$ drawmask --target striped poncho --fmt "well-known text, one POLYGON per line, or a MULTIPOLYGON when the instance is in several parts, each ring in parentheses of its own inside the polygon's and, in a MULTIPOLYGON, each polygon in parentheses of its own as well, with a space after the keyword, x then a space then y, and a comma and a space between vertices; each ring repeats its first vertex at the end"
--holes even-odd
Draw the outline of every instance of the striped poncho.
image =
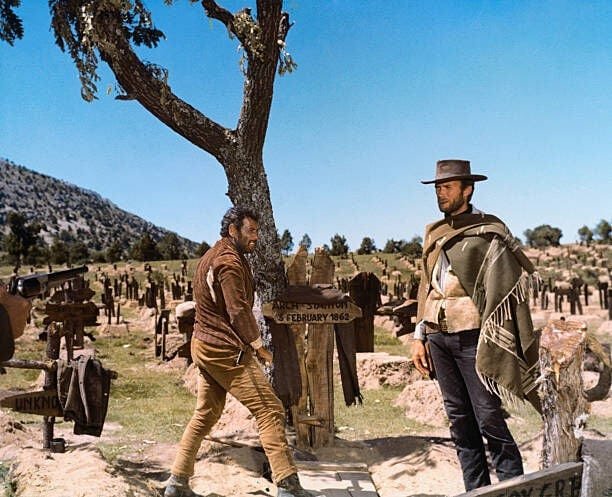
POLYGON ((539 278, 533 267, 504 223, 494 215, 465 213, 452 217, 448 217, 426 227, 423 254, 423 272, 418 296, 419 304, 418 323, 428 293, 431 288, 431 272, 442 249, 446 252, 454 272, 480 312, 481 328, 476 358, 476 371, 487 388, 506 400, 527 399, 539 410, 539 399, 537 395, 536 380, 539 374, 538 365, 538 337, 534 332, 529 307, 529 293, 539 278))

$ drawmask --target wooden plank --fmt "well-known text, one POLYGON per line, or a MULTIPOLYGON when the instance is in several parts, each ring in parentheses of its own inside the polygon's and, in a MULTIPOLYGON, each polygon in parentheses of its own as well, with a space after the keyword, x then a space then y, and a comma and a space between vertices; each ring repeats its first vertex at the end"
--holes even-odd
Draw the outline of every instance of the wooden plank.
POLYGON ((337 472, 348 471, 358 471, 367 472, 368 468, 367 464, 355 462, 345 463, 332 461, 297 461, 296 464, 300 470, 310 470, 333 471, 337 472))
POLYGON ((505 480, 499 483, 461 494, 456 497, 580 497, 583 467, 583 462, 571 462, 553 466, 541 471, 505 480))
MULTIPOLYGON (((308 449, 310 446, 310 429, 308 424, 298 422, 299 419, 303 419, 309 417, 308 403, 308 394, 309 394, 307 373, 305 360, 306 352, 306 324, 297 324, 288 326, 294 336, 300 372, 301 388, 301 395, 296 404, 291 409, 293 424, 296 434, 296 442, 299 449, 308 449)), ((305 285, 307 281, 306 271, 307 257, 307 250, 301 245, 296 255, 287 270, 287 277, 290 285, 305 285)))
POLYGON ((323 324, 346 323, 362 316, 362 312, 361 308, 351 302, 321 303, 302 303, 273 301, 263 305, 263 312, 264 316, 272 319, 278 323, 294 325, 299 324, 323 324))
POLYGON ((59 322, 71 319, 76 320, 82 320, 88 322, 92 321, 95 322, 98 316, 99 312, 97 305, 93 302, 88 302, 84 303, 75 303, 61 304, 47 303, 45 307, 45 311, 49 320, 59 322))
POLYGON ((311 415, 321 420, 321 426, 312 426, 311 431, 311 447, 316 448, 332 445, 334 433, 333 418, 333 362, 332 364, 334 342, 333 325, 308 325, 308 351, 306 359, 306 366, 308 377, 311 415))
MULTIPOLYGON (((310 409, 310 415, 322 419, 323 427, 311 426, 311 447, 316 448, 333 445, 334 432, 333 361, 334 340, 333 324, 308 324, 306 366, 308 378, 310 409)), ((310 284, 324 284, 333 282, 334 264, 330 257, 324 251, 316 250, 315 254, 310 284)))
POLYGON ((304 246, 300 246, 290 265, 287 268, 287 276, 289 284, 294 285, 306 285, 307 283, 306 267, 308 254, 304 246))
POLYGON ((59 417, 63 416, 63 411, 59 402, 58 395, 56 390, 44 390, 14 395, 0 400, 0 406, 10 408, 18 412, 42 415, 45 416, 55 416, 59 417))
POLYGON ((345 463, 300 461, 297 463, 302 485, 307 489, 317 494, 321 493, 327 497, 378 497, 378 493, 368 470, 367 465, 358 463, 345 463))

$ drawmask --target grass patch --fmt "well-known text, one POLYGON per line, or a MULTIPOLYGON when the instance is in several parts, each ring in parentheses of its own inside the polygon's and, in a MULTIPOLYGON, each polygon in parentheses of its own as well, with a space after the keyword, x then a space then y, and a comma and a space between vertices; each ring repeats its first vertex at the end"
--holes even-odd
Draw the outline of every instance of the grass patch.
POLYGON ((122 443, 131 440, 154 439, 161 442, 177 442, 187 422, 191 416, 195 403, 195 398, 183 387, 182 370, 173 369, 168 371, 155 367, 158 362, 154 357, 153 342, 145 343, 145 333, 138 332, 115 338, 102 338, 97 341, 98 356, 106 367, 117 371, 119 377, 112 382, 107 421, 122 425, 122 434, 118 443, 122 443))
POLYGON ((587 420, 587 428, 595 430, 603 434, 607 437, 612 437, 612 419, 607 417, 597 416, 590 416, 587 420))
POLYGON ((345 405, 340 382, 335 381, 335 424, 338 437, 347 440, 360 440, 385 437, 392 435, 404 435, 420 433, 426 431, 427 426, 406 417, 402 408, 393 406, 394 401, 402 391, 401 387, 362 391, 364 399, 363 404, 349 407, 345 405))
POLYGON ((14 497, 16 490, 16 483, 11 479, 10 472, 10 467, 4 463, 5 462, 0 461, 0 489, 3 490, 5 497, 14 497))
POLYGON ((511 417, 506 421, 515 440, 519 443, 529 440, 536 436, 543 428, 543 422, 540 415, 530 403, 526 402, 519 404, 505 407, 511 417))
MULTIPOLYGON (((41 370, 9 368, 6 368, 7 374, 0 376, 0 390, 26 390, 31 389, 32 385, 36 382, 41 373, 41 370)), ((34 360, 41 361, 45 359, 46 342, 25 340, 23 336, 16 340, 15 346, 16 352, 15 357, 21 359, 34 360)))
POLYGON ((377 352, 385 352, 394 355, 400 355, 408 357, 410 354, 409 348, 405 345, 389 331, 381 327, 375 326, 374 329, 374 350, 377 352))

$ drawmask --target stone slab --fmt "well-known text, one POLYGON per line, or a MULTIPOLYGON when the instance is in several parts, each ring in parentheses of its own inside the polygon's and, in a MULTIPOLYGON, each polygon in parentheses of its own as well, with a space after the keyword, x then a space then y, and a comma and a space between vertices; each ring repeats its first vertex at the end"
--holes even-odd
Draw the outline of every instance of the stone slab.
POLYGON ((612 440, 606 440, 584 439, 582 447, 582 458, 584 462, 584 468, 582 482, 581 497, 612 497, 612 440))
POLYGON ((332 497, 379 497, 366 464, 348 464, 314 461, 304 461, 298 463, 300 477, 303 487, 319 496, 332 497))

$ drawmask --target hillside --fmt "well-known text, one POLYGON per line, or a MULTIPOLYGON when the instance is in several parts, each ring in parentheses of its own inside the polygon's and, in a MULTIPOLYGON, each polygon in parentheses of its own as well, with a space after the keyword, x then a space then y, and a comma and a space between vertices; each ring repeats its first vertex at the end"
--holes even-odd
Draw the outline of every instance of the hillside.
MULTIPOLYGON (((60 232, 66 231, 84 243, 92 250, 105 250, 114 241, 119 241, 124 249, 147 232, 153 240, 157 241, 170 232, 120 208, 97 193, 31 170, 5 159, 0 159, 0 233, 6 233, 7 229, 6 220, 7 214, 12 211, 18 212, 27 218, 28 222, 36 221, 42 224, 43 228, 40 234, 49 245, 60 232)), ((179 239, 187 253, 193 253, 198 244, 179 235, 179 239)))

